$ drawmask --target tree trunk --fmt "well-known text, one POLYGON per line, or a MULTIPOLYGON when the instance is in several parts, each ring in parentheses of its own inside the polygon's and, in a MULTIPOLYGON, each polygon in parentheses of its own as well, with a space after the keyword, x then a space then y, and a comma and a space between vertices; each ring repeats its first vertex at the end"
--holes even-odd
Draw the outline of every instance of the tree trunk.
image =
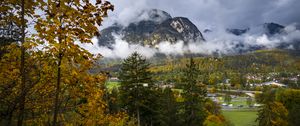
POLYGON ((140 126, 140 116, 139 107, 137 107, 137 114, 138 126, 140 126))
POLYGON ((11 126, 12 114, 12 112, 9 112, 7 115, 6 120, 5 118, 6 123, 4 123, 8 126, 11 126))
MULTIPOLYGON (((55 96, 54 107, 53 122, 53 126, 56 126, 57 124, 57 119, 59 108, 59 99, 60 89, 61 73, 61 63, 62 59, 63 55, 62 57, 62 52, 60 52, 58 58, 57 73, 57 80, 56 89, 55 96)), ((61 42, 61 38, 59 41, 61 42)))
POLYGON ((21 28, 22 32, 21 45, 21 65, 20 69, 21 73, 21 90, 20 99, 19 110, 19 114, 17 124, 18 126, 22 126, 23 122, 24 115, 25 101, 25 94, 26 96, 25 87, 26 89, 25 84, 25 50, 24 46, 25 38, 25 21, 24 17, 25 13, 24 11, 25 7, 24 8, 25 2, 25 0, 22 0, 21 3, 21 9, 22 7, 21 16, 21 28))

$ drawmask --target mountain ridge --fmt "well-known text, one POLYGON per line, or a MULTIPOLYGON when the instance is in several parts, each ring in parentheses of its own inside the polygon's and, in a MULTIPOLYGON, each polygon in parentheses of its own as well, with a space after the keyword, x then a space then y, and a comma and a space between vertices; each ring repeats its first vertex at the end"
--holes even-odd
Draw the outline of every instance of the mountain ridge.
POLYGON ((142 20, 135 22, 130 23, 128 26, 124 26, 117 24, 115 24, 109 27, 104 29, 100 32, 102 36, 98 36, 98 41, 99 39, 98 46, 105 46, 111 48, 115 41, 114 35, 121 35, 121 39, 133 44, 148 45, 153 47, 163 41, 167 41, 172 43, 176 43, 178 41, 184 41, 185 45, 190 41, 205 41, 204 37, 200 31, 188 18, 182 17, 172 17, 166 12, 161 10, 153 9, 152 10, 144 11, 138 15, 145 15, 140 18, 144 20, 142 20))

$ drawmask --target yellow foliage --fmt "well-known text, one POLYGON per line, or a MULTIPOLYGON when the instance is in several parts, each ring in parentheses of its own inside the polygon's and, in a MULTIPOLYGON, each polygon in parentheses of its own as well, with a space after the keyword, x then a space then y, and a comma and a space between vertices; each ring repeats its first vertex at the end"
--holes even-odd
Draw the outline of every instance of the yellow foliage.
POLYGON ((207 117, 203 124, 205 126, 226 126, 227 125, 225 121, 225 118, 221 115, 211 115, 207 116, 207 117))

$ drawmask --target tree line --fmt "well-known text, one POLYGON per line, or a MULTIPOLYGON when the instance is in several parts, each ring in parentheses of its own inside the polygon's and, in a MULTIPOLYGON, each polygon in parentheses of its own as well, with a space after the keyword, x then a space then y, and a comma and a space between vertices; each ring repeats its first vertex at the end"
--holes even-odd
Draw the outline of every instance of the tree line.
POLYGON ((109 96, 107 100, 109 103, 109 109, 111 113, 123 111, 127 113, 132 118, 136 119, 136 125, 141 126, 153 125, 166 126, 181 126, 210 125, 228 125, 230 124, 221 113, 221 106, 206 97, 207 91, 207 87, 199 79, 200 72, 199 71, 199 64, 195 62, 193 58, 190 59, 185 68, 181 70, 181 76, 180 81, 176 82, 182 87, 182 93, 175 93, 170 87, 162 88, 154 81, 153 76, 154 74, 149 71, 150 65, 143 56, 135 52, 123 61, 122 65, 118 74, 118 78, 120 79, 120 88, 113 88, 111 92, 107 92, 109 96))

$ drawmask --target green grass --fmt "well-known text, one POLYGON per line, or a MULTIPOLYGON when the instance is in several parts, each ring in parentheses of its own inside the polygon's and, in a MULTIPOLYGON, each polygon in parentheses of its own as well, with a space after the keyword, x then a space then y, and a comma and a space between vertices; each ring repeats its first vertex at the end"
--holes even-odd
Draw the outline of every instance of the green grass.
POLYGON ((223 111, 223 114, 227 120, 228 119, 233 125, 234 123, 234 126, 257 126, 257 122, 255 122, 255 121, 257 117, 257 112, 255 111, 236 111, 232 110, 234 111, 223 111))
POLYGON ((183 91, 182 89, 178 89, 172 88, 172 91, 180 93, 184 92, 183 91))
POLYGON ((244 105, 244 107, 248 106, 246 101, 244 100, 239 100, 233 101, 232 99, 231 104, 235 105, 233 106, 244 105))
POLYGON ((120 87, 120 82, 107 81, 109 82, 106 83, 106 87, 110 90, 114 89, 112 88, 116 88, 120 87))
MULTIPOLYGON (((248 107, 247 100, 244 98, 239 97, 235 98, 232 98, 232 99, 230 103, 231 105, 232 103, 234 107, 238 106, 239 105, 243 105, 244 107, 248 107)), ((222 97, 217 98, 219 99, 221 104, 224 103, 225 103, 224 100, 224 98, 222 97)))

